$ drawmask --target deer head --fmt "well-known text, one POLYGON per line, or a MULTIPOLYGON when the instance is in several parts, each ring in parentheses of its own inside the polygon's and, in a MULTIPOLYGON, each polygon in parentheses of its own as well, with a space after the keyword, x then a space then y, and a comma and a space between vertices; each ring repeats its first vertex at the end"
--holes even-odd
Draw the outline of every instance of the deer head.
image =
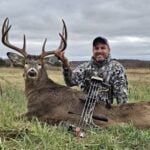
POLYGON ((17 53, 8 52, 7 55, 12 62, 16 64, 19 64, 24 66, 24 76, 29 79, 33 79, 31 80, 37 79, 40 77, 40 73, 45 63, 49 60, 47 57, 47 56, 55 54, 55 51, 58 50, 63 51, 66 49, 67 45, 67 28, 65 23, 64 20, 62 20, 63 24, 63 28, 62 33, 63 34, 59 33, 60 38, 61 36, 61 41, 59 46, 56 50, 46 51, 45 48, 46 43, 47 39, 46 38, 43 44, 42 51, 40 55, 31 55, 27 53, 26 48, 26 38, 24 34, 23 47, 21 48, 17 48, 19 47, 15 46, 9 42, 9 38, 8 34, 11 27, 11 25, 9 25, 9 20, 7 17, 4 21, 2 28, 2 43, 6 46, 16 51, 22 55, 15 54, 17 53))

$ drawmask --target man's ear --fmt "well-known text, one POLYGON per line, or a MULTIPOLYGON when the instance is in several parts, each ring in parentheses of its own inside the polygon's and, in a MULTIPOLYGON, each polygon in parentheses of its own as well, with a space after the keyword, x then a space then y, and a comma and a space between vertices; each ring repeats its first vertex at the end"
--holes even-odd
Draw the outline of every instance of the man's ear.
POLYGON ((12 64, 18 65, 22 65, 23 67, 24 61, 24 57, 17 54, 16 53, 8 52, 7 55, 9 59, 14 63, 12 64))
POLYGON ((48 64, 53 65, 55 66, 56 64, 58 67, 58 64, 61 64, 57 57, 55 56, 48 56, 50 57, 45 57, 44 59, 44 63, 50 65, 48 64))

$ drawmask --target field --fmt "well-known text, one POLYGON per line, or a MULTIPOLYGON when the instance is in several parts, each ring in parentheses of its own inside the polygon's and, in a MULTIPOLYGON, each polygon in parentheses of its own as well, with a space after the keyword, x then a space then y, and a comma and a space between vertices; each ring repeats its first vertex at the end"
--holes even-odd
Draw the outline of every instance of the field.
MULTIPOLYGON (((45 124, 41 124, 38 120, 29 122, 24 118, 18 116, 26 112, 26 107, 27 103, 26 99, 24 95, 24 88, 23 69, 9 68, 0 68, 0 150, 102 150, 133 150, 131 149, 140 150, 146 150, 150 149, 150 129, 139 129, 135 128, 132 124, 116 127, 98 130, 92 129, 87 131, 87 135, 85 139, 80 139, 76 137, 71 133, 64 128, 55 126, 50 126, 45 124)), ((150 101, 150 69, 128 69, 127 73, 129 84, 129 102, 150 101)), ((48 71, 49 76, 55 81, 61 83, 59 84, 64 84, 62 75, 60 70, 55 71, 48 71)))

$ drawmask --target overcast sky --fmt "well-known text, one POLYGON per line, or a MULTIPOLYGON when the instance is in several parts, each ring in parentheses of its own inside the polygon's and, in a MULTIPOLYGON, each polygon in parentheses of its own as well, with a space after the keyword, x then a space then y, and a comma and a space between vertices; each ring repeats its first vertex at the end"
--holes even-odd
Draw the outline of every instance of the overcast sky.
MULTIPOLYGON (((111 49, 111 54, 113 58, 116 58, 150 60, 150 0, 73 0, 40 0, 0 0, 0 26, 2 26, 4 20, 7 16, 12 26, 9 34, 9 38, 12 43, 19 47, 22 47, 23 38, 23 34, 25 34, 27 39, 27 49, 28 53, 35 54, 40 54, 43 42, 46 37, 48 39, 46 47, 47 50, 53 50, 57 48, 59 44, 60 40, 58 33, 61 32, 62 27, 62 23, 61 19, 63 18, 67 24, 68 34, 68 45, 66 50, 66 54, 70 60, 87 60, 91 58, 92 52, 92 42, 95 37, 100 36, 106 37, 109 41, 111 49)), ((0 44, 0 57, 6 57, 6 52, 12 50, 0 44)))

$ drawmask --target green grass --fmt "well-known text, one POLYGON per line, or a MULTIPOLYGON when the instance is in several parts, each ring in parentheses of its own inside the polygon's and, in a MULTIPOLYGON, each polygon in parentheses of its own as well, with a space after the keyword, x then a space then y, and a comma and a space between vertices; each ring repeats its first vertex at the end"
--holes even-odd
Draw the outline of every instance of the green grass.
MULTIPOLYGON (((73 133, 69 132, 65 128, 43 124, 37 121, 32 121, 30 122, 19 116, 26 112, 26 99, 24 95, 23 91, 19 90, 15 88, 10 85, 3 87, 3 91, 2 95, 0 99, 0 147, 1 150, 41 150, 97 150, 101 149, 112 150, 119 150, 124 149, 148 150, 150 147, 150 129, 138 129, 134 127, 130 124, 131 125, 124 125, 117 127, 109 128, 105 129, 97 130, 92 129, 87 131, 87 135, 86 138, 82 139, 74 137, 73 133)), ((136 86, 131 86, 131 91, 133 95, 132 98, 135 99, 132 89, 132 87, 134 91, 136 86)), ((142 92, 137 98, 137 99, 141 99, 142 92)), ((143 97, 147 91, 143 90, 143 97)))
MULTIPOLYGON (((36 120, 30 122, 20 116, 27 111, 27 102, 23 90, 24 83, 22 77, 22 70, 17 69, 14 73, 13 68, 12 70, 8 70, 4 68, 4 71, 0 72, 0 81, 2 89, 0 97, 0 150, 146 150, 150 149, 150 129, 139 129, 135 128, 132 124, 98 130, 92 129, 88 130, 86 134, 86 138, 81 139, 76 137, 70 132, 66 129, 61 127, 46 125, 48 124, 42 124, 36 120), (11 78, 9 77, 6 76, 11 75, 11 78)), ((148 81, 150 75, 149 71, 145 75, 143 74, 138 75, 138 71, 133 70, 129 71, 129 102, 149 101, 150 85, 150 81, 148 81)), ((51 72, 50 76, 52 76, 54 80, 58 81, 55 71, 54 76, 51 72)), ((60 84, 64 84, 62 76, 61 77, 60 84)), ((60 76, 60 72, 57 72, 58 77, 60 76)))
POLYGON ((128 95, 129 99, 129 102, 134 102, 145 101, 149 101, 150 99, 150 83, 141 82, 141 83, 134 82, 130 82, 129 88, 128 93, 129 91, 129 97, 128 95))

